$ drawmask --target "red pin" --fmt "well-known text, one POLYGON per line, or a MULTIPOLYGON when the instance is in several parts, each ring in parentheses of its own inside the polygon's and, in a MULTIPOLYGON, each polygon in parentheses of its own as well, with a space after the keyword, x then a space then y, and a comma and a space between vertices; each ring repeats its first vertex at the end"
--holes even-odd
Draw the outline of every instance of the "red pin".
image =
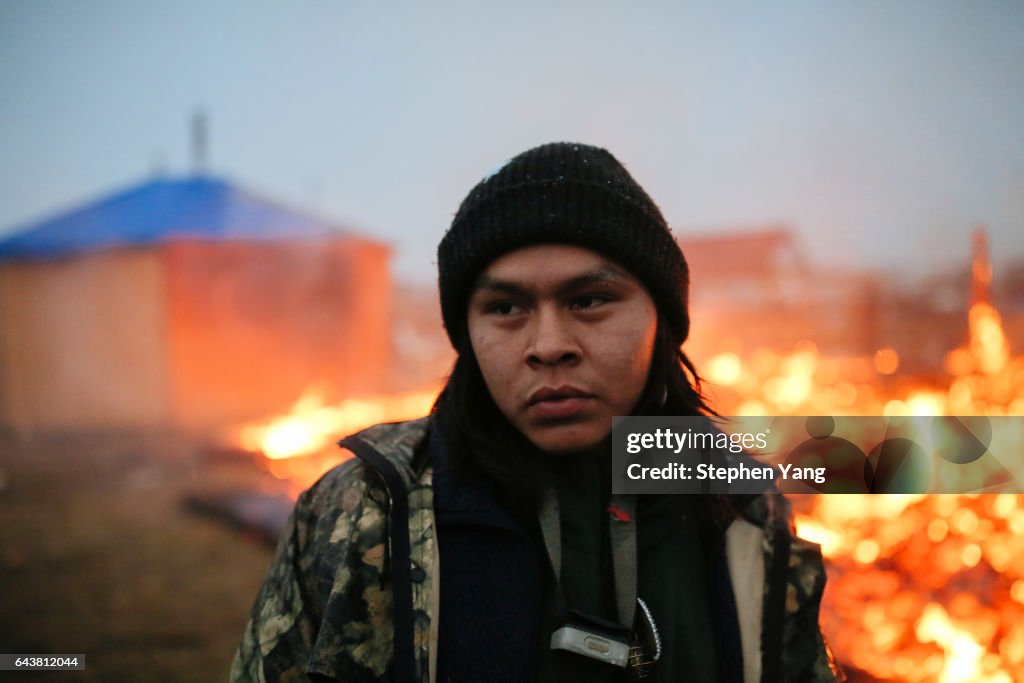
POLYGON ((631 517, 629 513, 614 504, 610 504, 607 510, 617 521, 627 523, 631 521, 631 517))

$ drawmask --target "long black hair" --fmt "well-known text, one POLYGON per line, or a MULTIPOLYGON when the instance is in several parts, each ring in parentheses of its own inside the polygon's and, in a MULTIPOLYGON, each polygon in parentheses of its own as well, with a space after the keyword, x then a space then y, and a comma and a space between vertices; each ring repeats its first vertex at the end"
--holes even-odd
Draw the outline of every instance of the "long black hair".
MULTIPOLYGON (((515 514, 534 516, 541 502, 544 454, 508 421, 498 408, 486 384, 474 353, 467 341, 457 358, 449 378, 434 407, 434 412, 446 440, 448 466, 456 477, 465 475, 481 477, 493 484, 500 501, 515 514)), ((701 390, 701 380, 694 366, 659 314, 652 359, 645 387, 633 411, 634 415, 716 415, 701 390)), ((726 497, 701 496, 700 514, 707 521, 719 521, 731 517, 731 509, 726 497)))

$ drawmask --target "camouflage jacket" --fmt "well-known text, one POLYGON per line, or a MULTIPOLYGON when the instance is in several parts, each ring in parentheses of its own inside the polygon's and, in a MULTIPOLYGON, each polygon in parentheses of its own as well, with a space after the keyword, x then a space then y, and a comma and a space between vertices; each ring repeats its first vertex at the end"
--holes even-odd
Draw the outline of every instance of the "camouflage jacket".
MULTIPOLYGON (((421 452, 430 421, 426 419, 375 426, 340 442, 358 456, 332 470, 299 497, 246 626, 229 680, 258 682, 335 680, 347 683, 394 681, 435 682, 438 594, 438 556, 435 542, 431 470, 421 452)), ((744 516, 733 522, 726 535, 730 573, 737 603, 744 662, 744 683, 787 681, 832 681, 841 679, 818 627, 818 608, 826 579, 819 547, 792 536, 787 505, 781 496, 762 496, 744 508, 744 516)))

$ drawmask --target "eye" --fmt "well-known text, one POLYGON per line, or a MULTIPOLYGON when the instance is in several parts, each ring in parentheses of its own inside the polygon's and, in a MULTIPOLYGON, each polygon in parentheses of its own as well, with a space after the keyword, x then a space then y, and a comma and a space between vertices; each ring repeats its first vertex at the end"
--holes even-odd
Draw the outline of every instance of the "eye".
POLYGON ((509 316, 518 314, 523 310, 521 306, 509 301, 499 301, 491 304, 487 307, 487 312, 501 316, 509 316))
POLYGON ((570 308, 576 310, 592 310, 602 305, 612 301, 612 297, 604 294, 588 294, 576 297, 570 302, 570 308))

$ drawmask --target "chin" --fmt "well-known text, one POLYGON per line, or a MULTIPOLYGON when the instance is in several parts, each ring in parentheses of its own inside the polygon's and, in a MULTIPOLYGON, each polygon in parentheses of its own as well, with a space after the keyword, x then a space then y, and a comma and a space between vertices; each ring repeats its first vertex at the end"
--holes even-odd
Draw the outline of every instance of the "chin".
POLYGON ((538 428, 526 433, 527 438, 538 448, 546 453, 557 454, 570 454, 588 450, 597 446, 609 435, 606 430, 587 425, 571 424, 567 425, 538 428))

